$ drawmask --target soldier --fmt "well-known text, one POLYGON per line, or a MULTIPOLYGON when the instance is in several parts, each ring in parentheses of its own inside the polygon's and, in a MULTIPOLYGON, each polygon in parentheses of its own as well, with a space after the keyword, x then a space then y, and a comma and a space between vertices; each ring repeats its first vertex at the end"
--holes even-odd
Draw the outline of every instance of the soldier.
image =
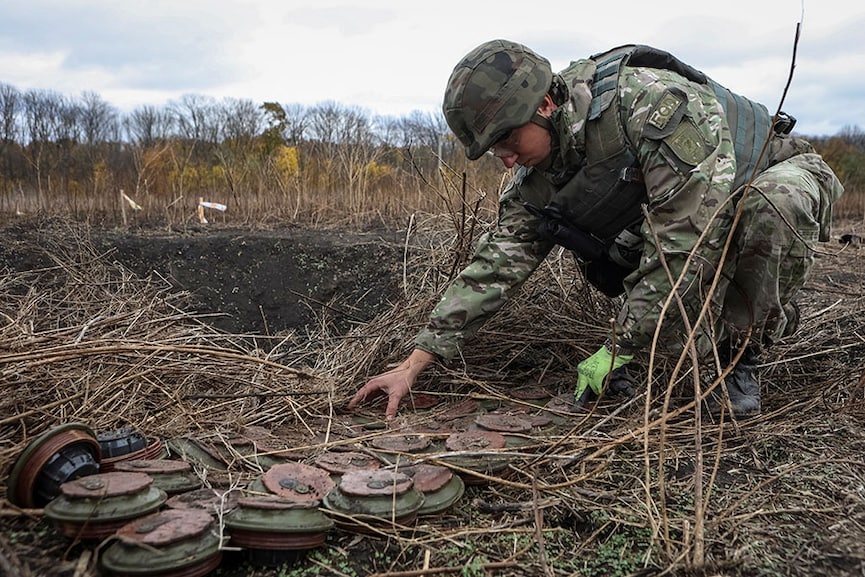
MULTIPOLYGON (((392 419, 419 373, 436 360, 456 358, 463 343, 515 292, 557 244, 574 252, 589 282, 609 296, 625 295, 613 336, 596 353, 579 363, 575 398, 581 402, 622 385, 623 367, 651 343, 658 328, 663 343, 681 351, 691 337, 701 360, 716 368, 735 363, 724 382, 736 418, 758 415, 761 408, 757 369, 759 350, 796 329, 798 314, 792 300, 812 269, 816 242, 829 240, 832 203, 844 192, 841 183, 808 142, 790 133, 796 120, 783 113, 771 115, 764 106, 736 94, 666 52, 646 46, 627 45, 576 62, 554 74, 548 61, 523 45, 505 40, 492 40, 471 51, 456 66, 448 82, 443 107, 447 122, 473 161, 490 152, 516 173, 502 194, 496 229, 479 239, 474 258, 448 288, 415 341, 415 349, 398 367, 369 380, 348 404, 351 409, 372 395, 387 394, 386 417, 392 419), (675 286, 678 299, 663 307, 675 286), (722 260, 725 245, 732 234, 730 248, 722 260)), ((724 394, 718 386, 706 400, 710 411, 720 411, 724 394)))

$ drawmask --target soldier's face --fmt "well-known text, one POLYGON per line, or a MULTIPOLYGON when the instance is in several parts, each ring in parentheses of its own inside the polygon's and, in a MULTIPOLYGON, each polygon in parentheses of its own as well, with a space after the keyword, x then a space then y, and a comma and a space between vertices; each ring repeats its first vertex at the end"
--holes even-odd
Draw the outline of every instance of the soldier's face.
POLYGON ((540 163, 548 157, 551 151, 551 137, 548 130, 534 123, 530 122, 513 130, 504 138, 493 145, 490 150, 493 155, 500 159, 506 168, 511 168, 517 164, 527 167, 531 167, 540 163))
MULTIPOLYGON (((551 135, 548 129, 534 122, 530 122, 513 130, 490 148, 490 152, 501 160, 506 168, 511 168, 517 164, 527 167, 533 167, 547 159, 551 152, 551 135)), ((537 111, 538 115, 548 118, 556 108, 548 94, 544 99, 537 111)))

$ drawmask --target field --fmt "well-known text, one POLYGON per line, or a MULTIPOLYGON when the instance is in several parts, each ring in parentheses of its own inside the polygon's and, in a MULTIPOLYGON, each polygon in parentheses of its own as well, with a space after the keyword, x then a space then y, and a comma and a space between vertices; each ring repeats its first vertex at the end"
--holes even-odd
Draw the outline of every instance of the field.
MULTIPOLYGON (((310 463, 325 450, 369 450, 376 437, 417 434, 433 438, 438 451, 450 433, 473 428, 479 415, 501 413, 536 418, 506 455, 507 468, 470 483, 462 499, 444 513, 369 534, 343 529, 331 531, 325 544, 290 562, 272 566, 253 562, 244 550, 227 550, 215 576, 258 577, 330 575, 411 577, 428 575, 501 576, 755 575, 824 576, 865 575, 865 326, 863 225, 859 222, 836 223, 832 241, 821 246, 814 275, 800 295, 801 329, 762 358, 763 414, 741 422, 696 420, 690 374, 670 384, 662 378, 677 359, 655 356, 656 377, 632 399, 606 398, 591 410, 574 413, 563 399, 573 390, 577 363, 600 346, 617 304, 586 287, 567 255, 554 255, 467 348, 463 362, 434 368, 415 388, 418 402, 385 427, 380 404, 350 414, 344 405, 366 378, 399 361, 452 273, 466 259, 468 240, 435 217, 414 221, 411 230, 250 229, 198 226, 175 230, 90 229, 60 219, 7 222, 0 234, 0 481, 5 486, 12 465, 29 439, 64 422, 81 422, 101 432, 129 424, 164 441, 188 435, 234 454, 227 470, 197 470, 205 484, 238 492, 264 472, 260 451, 238 452, 231 440, 255 430, 281 449, 277 456, 310 463)), ((108 545, 65 538, 37 509, 20 509, 5 499, 0 501, 0 574, 48 577, 101 575, 97 556, 108 545)), ((442 453, 426 452, 423 460, 448 463, 442 453)))

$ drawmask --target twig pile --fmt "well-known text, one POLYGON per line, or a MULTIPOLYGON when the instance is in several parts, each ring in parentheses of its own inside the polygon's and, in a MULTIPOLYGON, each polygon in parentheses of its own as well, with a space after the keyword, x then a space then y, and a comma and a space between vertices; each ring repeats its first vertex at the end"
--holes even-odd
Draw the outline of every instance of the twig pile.
POLYGON ((283 413, 293 402, 291 393, 306 391, 310 373, 271 361, 263 350, 250 349, 247 341, 217 332, 184 311, 190 295, 174 291, 161 279, 138 279, 108 254, 98 254, 88 240, 86 228, 51 221, 41 225, 42 231, 28 242, 39 243, 45 258, 41 266, 19 273, 8 271, 0 278, 0 436, 0 471, 5 476, 24 443, 58 424, 76 421, 85 423, 99 433, 131 424, 150 435, 166 437, 245 424, 245 420, 283 413), (279 399, 270 404, 261 399, 279 399))

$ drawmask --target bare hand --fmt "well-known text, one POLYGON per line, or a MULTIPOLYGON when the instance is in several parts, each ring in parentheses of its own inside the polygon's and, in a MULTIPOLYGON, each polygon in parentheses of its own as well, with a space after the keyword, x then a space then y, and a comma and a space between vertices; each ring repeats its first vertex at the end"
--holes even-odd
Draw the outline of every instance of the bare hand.
POLYGON ((392 420, 396 415, 401 401, 409 392, 418 374, 427 366, 435 360, 435 356, 423 350, 415 349, 408 358, 396 368, 371 378, 355 395, 349 403, 348 408, 353 409, 368 398, 373 398, 381 394, 387 394, 388 400, 385 414, 386 420, 392 420))

